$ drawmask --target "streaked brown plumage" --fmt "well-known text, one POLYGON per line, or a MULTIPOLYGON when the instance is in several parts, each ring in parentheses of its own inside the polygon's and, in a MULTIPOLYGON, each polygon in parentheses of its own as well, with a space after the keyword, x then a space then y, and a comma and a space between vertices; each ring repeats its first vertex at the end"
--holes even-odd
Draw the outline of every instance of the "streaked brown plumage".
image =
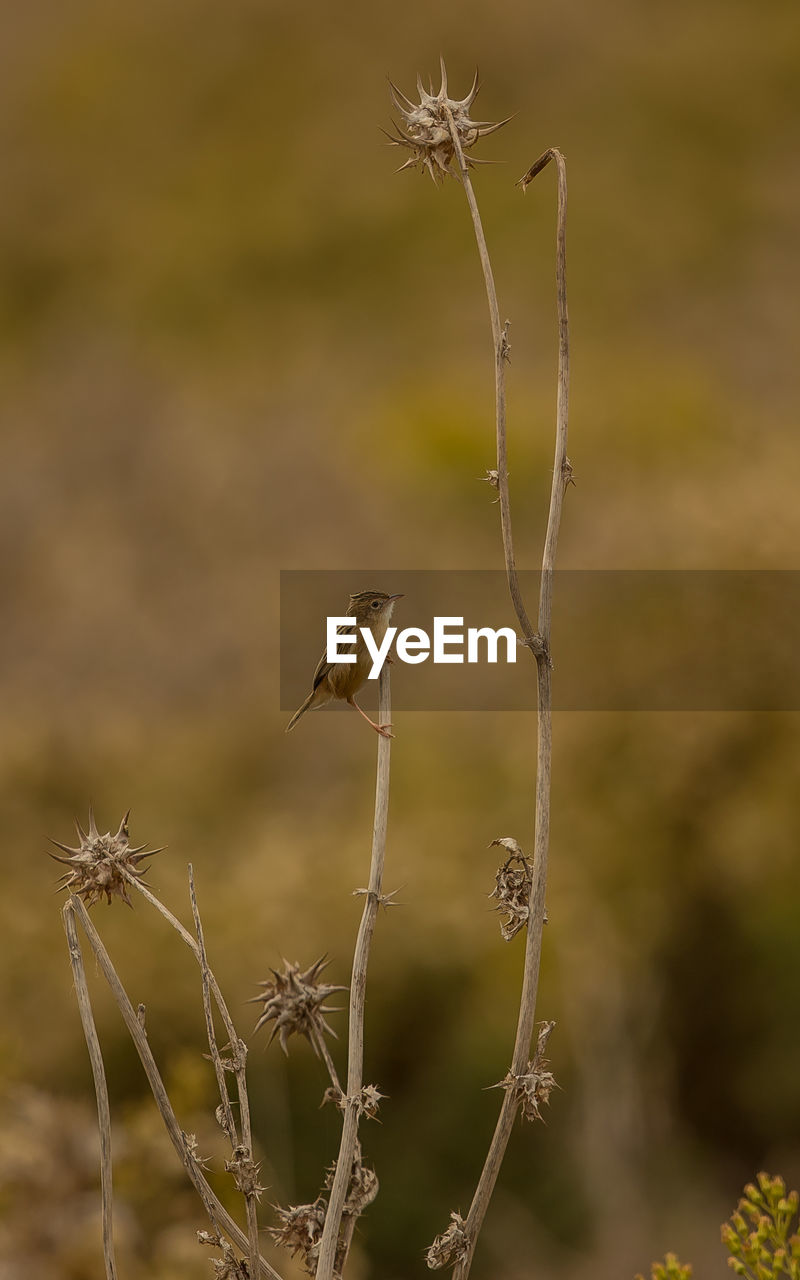
MULTIPOLYGON (((311 692, 287 725, 286 732, 290 732, 306 712, 320 707, 334 700, 345 700, 383 737, 392 737, 391 725, 379 725, 372 721, 355 701, 355 696, 367 680, 373 659, 360 632, 360 628, 369 628, 378 646, 383 641, 396 601, 402 597, 402 592, 391 595, 377 591, 362 591, 351 596, 347 614, 355 619, 357 642, 349 651, 355 653, 355 663, 329 663, 324 653, 314 673, 311 692)), ((340 626, 339 631, 344 633, 346 628, 340 626)))

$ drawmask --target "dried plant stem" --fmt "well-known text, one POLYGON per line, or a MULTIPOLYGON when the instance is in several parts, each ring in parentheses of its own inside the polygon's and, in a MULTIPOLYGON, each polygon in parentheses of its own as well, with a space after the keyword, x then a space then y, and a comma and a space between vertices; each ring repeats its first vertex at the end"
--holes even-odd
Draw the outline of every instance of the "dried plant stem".
MULTIPOLYGON (((200 947, 196 940, 178 919, 158 898, 148 887, 124 868, 120 868, 120 873, 130 885, 136 889, 171 925, 194 954, 198 962, 202 966, 200 947)), ((220 988, 212 972, 208 970, 209 986, 222 1018, 228 1035, 236 1040, 236 1032, 220 988)))
POLYGON ((189 864, 189 882, 191 903, 199 951, 199 960, 201 972, 203 1005, 211 1059, 215 1070, 221 1103, 221 1116, 222 1126, 233 1148, 239 1144, 238 1135, 228 1092, 224 1069, 216 1038, 211 1001, 209 972, 201 920, 197 904, 193 872, 193 867, 189 864))
MULTIPOLYGON (((207 959, 201 919, 197 903, 192 865, 189 869, 190 898, 197 939, 202 982, 202 995, 210 1053, 216 1076, 221 1102, 221 1122, 231 1145, 234 1161, 240 1156, 240 1144, 229 1096, 225 1071, 215 1034, 210 987, 210 970, 207 959)), ((257 1275, 259 1254, 256 1177, 252 1157, 252 1140, 244 1065, 238 1041, 230 1044, 240 1099, 240 1113, 242 1125, 241 1157, 250 1163, 253 1175, 243 1189, 248 1230, 250 1271, 251 1276, 257 1275)))
POLYGON ((572 480, 572 468, 567 455, 569 392, 569 327, 566 278, 566 236, 567 186, 566 163, 563 155, 557 148, 548 148, 517 183, 524 192, 533 180, 553 159, 556 163, 558 176, 557 248, 557 301, 559 341, 556 440, 548 522, 543 553, 539 613, 539 631, 549 647, 552 613, 552 586, 564 496, 572 480))
POLYGON ((505 369, 508 353, 507 336, 501 324, 495 283, 481 218, 458 132, 450 109, 445 104, 444 108, 459 165, 459 170, 473 224, 477 247, 484 278, 490 317, 494 350, 497 478, 505 568, 511 598, 523 635, 524 641, 537 657, 544 652, 541 636, 534 630, 525 606, 516 566, 512 532, 507 454, 505 369))
MULTIPOLYGON (((367 971, 371 942, 381 901, 388 818, 391 740, 380 736, 378 742, 375 808, 369 882, 355 948, 350 989, 349 1008, 347 1091, 344 1101, 342 1136, 325 1221, 315 1280, 333 1280, 340 1226, 349 1186, 357 1140, 360 1095, 363 1084, 364 1017, 367 971)), ((379 724, 391 723, 390 669, 384 665, 379 678, 379 724)))
POLYGON ((343 1093, 335 1066, 323 1034, 315 1029, 312 1035, 312 1044, 324 1062, 331 1080, 332 1087, 339 1096, 343 1093))
POLYGON ((92 1011, 91 1003, 71 899, 63 907, 62 917, 66 934, 79 1011, 89 1054, 94 1081, 97 1104, 101 1154, 102 1229, 104 1260, 107 1280, 116 1280, 117 1274, 113 1241, 113 1200, 111 1126, 109 1101, 103 1059, 92 1011))
MULTIPOLYGON (((127 881, 167 920, 194 954, 200 967, 204 982, 213 996, 227 1033, 235 1074, 241 1121, 241 1145, 244 1149, 242 1155, 245 1160, 253 1160, 251 1121, 246 1076, 247 1046, 237 1033, 227 1006, 218 983, 206 960, 200 931, 197 941, 174 915, 146 885, 123 869, 122 873, 127 881)), ((256 1205, 256 1192, 245 1192, 247 1210, 248 1230, 252 1247, 257 1248, 258 1231, 256 1205)), ((196 927, 199 917, 196 912, 191 866, 190 868, 190 887, 196 927)), ((233 1124, 232 1112, 229 1123, 233 1124)), ((227 1111, 225 1117, 227 1126, 228 1118, 227 1111)), ((232 1130, 235 1136, 235 1125, 232 1130)))
POLYGON ((344 1216, 341 1230, 336 1262, 337 1272, 341 1276, 347 1260, 358 1218, 356 1213, 348 1214, 344 1216))
MULTIPOLYGON (((566 284, 566 225, 567 183, 564 156, 556 149, 548 149, 519 182, 523 190, 552 159, 558 166, 557 269, 557 297, 559 336, 558 377, 555 456, 548 522, 543 555, 537 632, 534 636, 521 597, 513 553, 507 470, 504 361, 505 344, 500 322, 496 291, 480 215, 457 130, 448 109, 450 130, 472 219, 486 287, 495 353, 496 419, 499 493, 504 554, 511 596, 526 641, 536 656, 537 667, 537 758, 534 857, 521 999, 510 1076, 523 1076, 528 1066, 534 1024, 542 944, 549 837, 552 746, 552 703, 550 650, 553 575, 564 495, 572 476, 567 454, 569 364, 569 338, 566 284)), ((466 1250, 454 1268, 454 1280, 467 1280, 475 1247, 510 1137, 519 1105, 519 1096, 513 1087, 506 1090, 497 1124, 465 1223, 466 1250)))
MULTIPOLYGON (((157 1106, 173 1145, 202 1201, 213 1227, 217 1233, 224 1232, 245 1255, 249 1250, 249 1241, 213 1192, 179 1125, 148 1042, 146 1033, 118 976, 108 953, 83 904, 78 897, 72 896, 69 901, 78 916, 102 972, 111 990, 141 1061, 157 1106)), ((263 1257, 259 1257, 255 1275, 265 1276, 272 1280, 281 1280, 280 1275, 263 1257)))

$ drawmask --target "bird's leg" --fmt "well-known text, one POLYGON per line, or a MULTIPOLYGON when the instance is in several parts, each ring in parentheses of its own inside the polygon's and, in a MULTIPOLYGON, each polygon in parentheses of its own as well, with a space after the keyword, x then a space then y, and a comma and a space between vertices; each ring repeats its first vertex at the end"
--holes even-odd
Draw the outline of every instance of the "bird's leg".
POLYGON ((391 731, 392 725, 380 725, 372 721, 369 717, 358 705, 353 695, 347 699, 348 704, 352 706, 377 733, 386 738, 393 738, 394 736, 391 731))

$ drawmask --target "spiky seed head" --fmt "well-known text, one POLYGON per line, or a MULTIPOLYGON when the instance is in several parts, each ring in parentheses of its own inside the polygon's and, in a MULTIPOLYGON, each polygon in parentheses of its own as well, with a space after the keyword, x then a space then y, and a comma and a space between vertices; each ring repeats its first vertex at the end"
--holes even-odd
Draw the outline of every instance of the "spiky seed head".
MULTIPOLYGON (((363 1164, 363 1156, 360 1141, 356 1137, 348 1189, 343 1209, 345 1215, 359 1217, 379 1193, 379 1182, 374 1170, 363 1164)), ((325 1188, 331 1190, 334 1184, 338 1161, 334 1161, 326 1171, 325 1188)))
POLYGON ((467 1258, 469 1250, 469 1241, 466 1229, 466 1223, 459 1213, 454 1211, 450 1216, 450 1224, 446 1231, 437 1236, 432 1244, 428 1249, 426 1255, 426 1264, 429 1269, 440 1269, 447 1266, 453 1266, 467 1258))
POLYGON ((467 168, 481 162, 466 154, 479 139, 503 127, 511 117, 499 122, 473 121, 468 114, 480 88, 477 69, 470 91, 464 99, 458 100, 449 98, 445 63, 441 59, 441 87, 437 94, 426 92, 419 77, 417 83, 419 102, 415 103, 389 81, 392 100, 401 117, 402 128, 395 125, 395 134, 386 134, 391 144, 409 150, 411 154, 398 171, 417 166, 427 170, 435 182, 441 182, 445 176, 454 176, 453 160, 457 158, 457 148, 453 136, 455 130, 467 168))
POLYGON ((319 1054, 318 1041, 324 1034, 337 1035, 325 1018, 324 1014, 338 1011, 325 1003, 334 993, 345 990, 345 987, 322 983, 317 980, 329 962, 324 956, 303 972, 300 966, 284 961, 283 972, 272 969, 273 978, 259 984, 264 990, 250 1002, 262 1003, 263 1008, 255 1028, 256 1032, 270 1021, 274 1022, 270 1042, 277 1036, 283 1052, 288 1054, 287 1041, 292 1034, 304 1035, 319 1054))
POLYGON ((377 1118, 381 1100, 386 1096, 381 1093, 375 1085, 370 1084, 362 1087, 357 1103, 357 1111, 359 1118, 365 1116, 370 1119, 377 1118))
POLYGON ((249 1280, 249 1271, 247 1263, 243 1260, 238 1258, 233 1248, 225 1238, 207 1231, 199 1230, 197 1234, 198 1242, 220 1250, 223 1255, 222 1259, 213 1259, 212 1263, 216 1280, 249 1280))
POLYGON ((54 840, 50 842, 63 852, 49 855, 69 868, 61 877, 60 888, 79 895, 89 907, 104 897, 110 905, 113 896, 119 896, 127 905, 132 906, 128 893, 128 877, 141 879, 146 871, 138 864, 163 850, 159 848, 147 850, 146 845, 131 848, 128 827, 130 811, 124 816, 116 833, 100 835, 97 829, 93 812, 90 805, 88 831, 84 832, 77 820, 76 825, 80 846, 73 848, 54 840))
POLYGON ((253 1160, 248 1148, 239 1144, 232 1152, 232 1160, 225 1160, 225 1170, 233 1175, 237 1189, 246 1197, 252 1196, 258 1201, 265 1189, 259 1182, 260 1165, 253 1160))
POLYGON ((302 1255, 306 1270, 312 1275, 316 1269, 328 1202, 321 1195, 314 1203, 286 1207, 274 1206, 276 1213, 281 1225, 276 1228, 270 1228, 269 1232, 273 1242, 290 1250, 292 1256, 302 1255))
POLYGON ((511 1070, 497 1086, 513 1093, 519 1100, 523 1119, 530 1121, 542 1120, 541 1107, 549 1103, 551 1091, 558 1086, 545 1054, 547 1042, 555 1024, 552 1020, 540 1023, 537 1039, 537 1047, 533 1059, 529 1061, 525 1072, 516 1076, 511 1070))
POLYGON ((509 856, 497 871, 495 887, 488 896, 497 900, 496 911, 506 918, 501 921, 501 933, 504 940, 511 941, 527 923, 529 916, 529 905, 532 881, 532 865, 523 852, 517 841, 509 836, 492 841, 490 847, 500 846, 509 851, 509 856))

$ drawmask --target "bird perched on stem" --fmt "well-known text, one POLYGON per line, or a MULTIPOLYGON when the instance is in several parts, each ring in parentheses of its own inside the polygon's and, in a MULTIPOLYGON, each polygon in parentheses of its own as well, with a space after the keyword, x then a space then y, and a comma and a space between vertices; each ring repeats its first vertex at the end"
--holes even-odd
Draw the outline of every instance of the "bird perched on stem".
MULTIPOLYGON (((326 653, 321 657, 314 674, 311 692, 286 726, 286 732, 290 732, 306 712, 320 707, 334 700, 343 700, 355 709, 380 736, 392 738, 391 725, 378 725, 355 702, 355 697, 366 681, 372 665, 372 659, 360 629, 368 627, 377 646, 383 641, 396 602, 404 593, 388 594, 377 591, 362 591, 350 596, 350 603, 346 613, 354 618, 355 642, 351 649, 355 656, 355 662, 328 662, 326 653)), ((338 627, 339 634, 346 634, 350 629, 346 627, 338 627)))

